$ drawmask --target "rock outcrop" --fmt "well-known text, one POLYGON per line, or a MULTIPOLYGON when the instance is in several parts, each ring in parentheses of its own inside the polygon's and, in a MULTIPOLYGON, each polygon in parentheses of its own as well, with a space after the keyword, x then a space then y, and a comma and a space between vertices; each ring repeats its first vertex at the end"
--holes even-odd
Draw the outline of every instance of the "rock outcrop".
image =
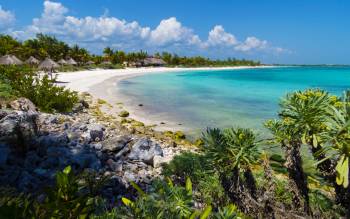
POLYGON ((0 109, 0 186, 6 186, 11 185, 24 192, 37 192, 44 187, 53 183, 55 179, 55 173, 70 165, 78 173, 84 171, 94 171, 99 174, 110 176, 111 181, 104 192, 112 196, 121 193, 123 189, 127 188, 131 180, 139 183, 150 183, 152 179, 160 174, 161 163, 170 161, 174 155, 181 151, 180 147, 172 147, 149 136, 133 134, 120 126, 109 121, 100 121, 88 110, 89 104, 80 102, 79 111, 76 107, 75 112, 68 114, 50 114, 38 112, 35 106, 27 99, 21 98, 11 103, 12 109, 0 109))

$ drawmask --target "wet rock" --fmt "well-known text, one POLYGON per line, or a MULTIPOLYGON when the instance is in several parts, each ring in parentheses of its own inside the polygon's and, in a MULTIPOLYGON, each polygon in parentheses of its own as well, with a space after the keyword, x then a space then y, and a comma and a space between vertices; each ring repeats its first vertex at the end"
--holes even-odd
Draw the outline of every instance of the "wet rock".
POLYGON ((163 156, 163 152, 160 146, 156 143, 147 138, 141 138, 133 145, 130 153, 128 156, 129 159, 134 160, 139 160, 147 164, 153 165, 153 160, 154 156, 158 155, 163 156))
POLYGON ((103 142, 103 149, 101 150, 106 151, 115 152, 120 150, 124 148, 131 140, 131 137, 127 135, 122 135, 124 136, 119 136, 108 139, 107 140, 103 142))

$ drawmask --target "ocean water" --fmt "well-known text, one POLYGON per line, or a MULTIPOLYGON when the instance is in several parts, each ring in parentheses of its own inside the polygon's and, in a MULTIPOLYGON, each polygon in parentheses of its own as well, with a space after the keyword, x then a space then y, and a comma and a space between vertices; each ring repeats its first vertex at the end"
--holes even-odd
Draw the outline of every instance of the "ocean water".
POLYGON ((343 91, 350 88, 350 67, 278 67, 272 68, 229 70, 201 71, 182 72, 146 75, 128 79, 119 82, 119 92, 127 97, 133 104, 142 103, 148 119, 159 118, 169 121, 175 121, 190 129, 194 133, 199 133, 207 127, 225 127, 238 126, 252 128, 264 133, 263 122, 277 116, 279 100, 289 92, 311 88, 322 88, 334 94, 341 95, 343 91))

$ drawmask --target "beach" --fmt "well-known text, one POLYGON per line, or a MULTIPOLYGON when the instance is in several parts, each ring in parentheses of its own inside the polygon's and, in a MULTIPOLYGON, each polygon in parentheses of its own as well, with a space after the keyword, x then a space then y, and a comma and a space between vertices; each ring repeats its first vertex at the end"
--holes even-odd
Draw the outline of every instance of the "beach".
POLYGON ((246 66, 239 66, 235 67, 212 67, 190 68, 171 68, 167 67, 149 68, 137 68, 115 69, 110 70, 102 69, 72 72, 56 73, 58 84, 65 87, 78 92, 88 92, 95 98, 101 99, 106 101, 110 104, 101 108, 106 113, 117 115, 121 110, 126 110, 130 113, 130 117, 147 125, 157 125, 153 128, 160 131, 169 130, 179 130, 189 132, 190 130, 187 126, 177 122, 178 121, 165 120, 163 115, 157 116, 153 115, 151 120, 147 113, 138 105, 142 103, 134 103, 129 101, 127 97, 118 92, 118 82, 130 78, 150 74, 157 74, 173 72, 190 72, 196 70, 232 70, 256 68, 261 68, 272 67, 270 66, 260 66, 256 67, 246 66))

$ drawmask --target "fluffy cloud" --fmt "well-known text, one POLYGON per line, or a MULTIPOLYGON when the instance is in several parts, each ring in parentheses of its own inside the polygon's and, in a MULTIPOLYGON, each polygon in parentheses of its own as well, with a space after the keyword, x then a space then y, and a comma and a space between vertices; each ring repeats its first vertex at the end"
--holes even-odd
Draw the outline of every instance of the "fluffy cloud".
POLYGON ((247 37, 247 39, 242 43, 241 43, 235 47, 236 50, 244 52, 250 51, 255 49, 258 50, 262 50, 267 48, 268 46, 268 42, 265 40, 261 40, 255 37, 247 37))
MULTIPOLYGON (((210 53, 214 49, 219 49, 230 54, 241 53, 253 51, 262 51, 280 53, 286 50, 278 47, 271 47, 266 40, 261 40, 255 37, 248 37, 241 43, 232 33, 226 32, 223 26, 219 25, 214 26, 209 32, 206 40, 202 40, 191 28, 185 26, 174 17, 167 18, 160 21, 159 25, 152 29, 146 26, 141 26, 138 22, 134 21, 130 22, 109 16, 107 12, 99 17, 93 17, 89 16, 80 18, 68 15, 69 11, 65 6, 58 2, 54 2, 47 0, 44 3, 44 10, 39 18, 34 18, 32 24, 21 30, 11 32, 14 36, 21 39, 25 39, 39 33, 53 34, 60 38, 69 42, 80 44, 96 51, 106 46, 111 46, 120 49, 136 50, 141 49, 146 49, 152 51, 165 49, 169 51, 177 51, 186 53, 186 51, 194 51, 210 53)), ((0 5, 0 18, 1 24, 10 23, 14 21, 14 15, 10 12, 2 10, 0 5)))
POLYGON ((209 46, 227 46, 229 47, 237 44, 238 42, 236 38, 233 34, 227 33, 221 25, 216 25, 209 33, 207 43, 205 43, 209 46))
POLYGON ((198 36, 193 34, 192 30, 188 28, 183 26, 175 17, 173 17, 166 19, 162 20, 158 26, 153 30, 151 31, 149 41, 152 45, 161 46, 165 46, 171 44, 181 43, 186 44, 198 44, 201 42, 198 36))
POLYGON ((15 21, 15 16, 12 12, 4 10, 0 4, 0 30, 3 29, 7 28, 12 25, 15 21))

